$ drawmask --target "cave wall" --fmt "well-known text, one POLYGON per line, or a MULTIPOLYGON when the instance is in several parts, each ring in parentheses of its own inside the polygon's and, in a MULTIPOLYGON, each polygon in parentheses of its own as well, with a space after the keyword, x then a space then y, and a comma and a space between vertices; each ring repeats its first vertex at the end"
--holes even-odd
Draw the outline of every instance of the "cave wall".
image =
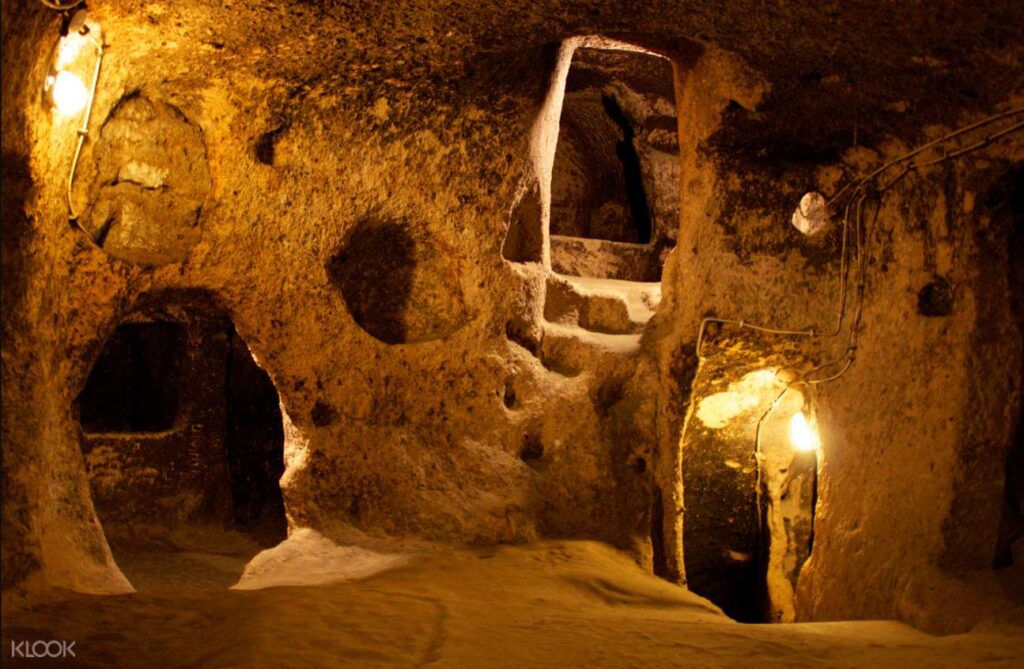
MULTIPOLYGON (((4 0, 4 109, 3 569, 5 586, 36 580, 82 590, 125 590, 93 510, 73 405, 108 334, 145 297, 181 288, 214 294, 281 395, 286 469, 281 482, 290 527, 313 526, 338 539, 385 534, 470 543, 522 541, 541 536, 584 536, 610 541, 669 579, 683 579, 681 439, 692 397, 697 329, 705 313, 801 326, 833 318, 837 232, 806 240, 787 221, 797 200, 810 189, 833 192, 845 173, 868 170, 901 150, 1010 103, 1021 81, 1020 68, 994 69, 977 91, 961 71, 932 65, 952 21, 965 44, 985 38, 995 59, 1014 47, 1020 7, 991 7, 973 22, 951 15, 939 31, 919 8, 903 6, 867 32, 849 15, 810 3, 787 14, 755 13, 738 0, 727 9, 738 21, 723 26, 720 7, 697 2, 623 15, 616 4, 595 2, 512 18, 498 4, 360 9, 300 2, 216 4, 107 2, 92 8, 109 44, 75 195, 78 202, 109 201, 120 216, 89 219, 90 235, 68 224, 63 197, 75 127, 46 108, 39 95, 59 21, 38 6, 4 0), (630 360, 587 358, 570 370, 544 364, 543 306, 549 255, 547 167, 538 152, 554 139, 539 126, 558 119, 549 91, 562 38, 601 32, 657 50, 673 58, 680 134, 680 228, 662 277, 663 303, 630 360), (188 161, 154 155, 121 156, 123 145, 100 141, 129 100, 146 100, 167 137, 191 137, 188 161), (171 181, 151 181, 152 171, 128 169, 121 193, 110 179, 134 160, 168 171, 171 181), (139 232, 117 236, 119 251, 101 248, 95 233, 106 224, 139 232), (511 220, 529 227, 509 261, 502 254, 511 220), (180 208, 160 208, 161 189, 183 185, 180 208), (829 50, 802 29, 820 23, 829 50)), ((986 568, 1003 497, 993 464, 1009 430, 1004 399, 1019 392, 1019 340, 1000 306, 1007 292, 988 266, 1001 263, 999 233, 988 238, 976 199, 1022 154, 1019 138, 906 180, 888 194, 870 240, 870 273, 857 364, 819 396, 823 439, 814 553, 800 576, 797 611, 802 619, 895 616, 931 625, 944 564, 986 568), (954 287, 954 308, 946 317, 918 314, 918 294, 939 275, 954 287)), ((823 356, 837 351, 826 342, 801 353, 823 356)))
MULTIPOLYGON (((867 282, 856 362, 839 381, 818 386, 822 439, 813 554, 800 573, 795 612, 800 619, 902 618, 935 630, 963 629, 1010 606, 991 592, 991 581, 976 591, 966 584, 969 573, 990 580, 1005 472, 1020 384, 1021 336, 1011 308, 1009 251, 1010 225, 992 223, 981 202, 1021 156, 1021 137, 1014 137, 983 155, 937 166, 903 179, 883 195, 880 209, 866 231, 867 282), (935 310, 931 294, 949 282, 953 302, 935 310), (955 612, 944 609, 943 601, 956 601, 955 612)), ((697 367, 694 348, 701 319, 710 315, 789 329, 831 329, 836 319, 839 224, 822 236, 805 238, 788 223, 793 205, 806 190, 835 191, 842 172, 862 173, 913 148, 895 140, 872 149, 851 147, 834 162, 814 156, 767 161, 731 159, 725 143, 729 116, 771 101, 750 99, 761 90, 729 62, 699 63, 680 88, 683 213, 679 244, 665 271, 663 306, 651 327, 666 334, 660 343, 662 483, 666 507, 666 545, 677 545, 685 524, 684 491, 672 476, 681 461, 685 469, 688 448, 707 449, 701 429, 683 430, 701 396, 686 396, 697 367), (701 118, 695 105, 717 99, 702 135, 688 140, 683 118, 701 118)), ((808 355, 818 362, 842 356, 845 338, 799 341, 740 333, 726 325, 726 334, 776 353, 797 345, 792 361, 808 355)), ((715 482, 729 448, 702 472, 684 471, 684 478, 715 482)), ((748 369, 736 355, 735 370, 722 372, 717 383, 737 381, 748 369)), ((733 517, 739 507, 724 495, 713 514, 733 517)), ((947 128, 922 127, 917 143, 942 136, 947 128)), ((752 423, 740 447, 753 451, 752 423)), ((731 446, 738 438, 719 433, 716 438, 731 446)))
POLYGON ((63 204, 63 179, 73 147, 73 123, 50 112, 39 95, 50 51, 25 45, 56 40, 58 20, 34 7, 7 7, 13 22, 28 14, 39 23, 36 35, 14 34, 26 65, 24 90, 5 79, 5 114, 21 113, 22 145, 35 186, 22 205, 31 230, 16 260, 38 259, 38 270, 4 265, 16 280, 30 282, 22 294, 31 322, 5 318, 5 431, 6 494, 5 562, 26 566, 6 571, 16 583, 31 573, 53 585, 111 592, 127 587, 113 565, 91 505, 74 404, 110 331, 141 303, 175 291, 203 290, 226 311, 281 395, 286 435, 283 492, 291 526, 313 526, 337 537, 370 533, 480 543, 518 541, 544 534, 597 536, 631 548, 637 497, 647 507, 643 478, 622 465, 634 482, 625 486, 606 476, 615 466, 599 413, 605 409, 591 399, 591 380, 550 371, 510 337, 509 323, 543 307, 534 290, 544 282, 541 268, 515 268, 501 259, 506 210, 526 165, 526 137, 549 72, 527 68, 495 98, 435 62, 433 74, 344 89, 335 73, 361 68, 370 53, 344 48, 337 61, 310 66, 309 55, 331 44, 363 39, 334 18, 302 4, 251 9, 279 14, 290 25, 275 34, 287 46, 272 53, 235 31, 236 13, 208 6, 153 5, 146 9, 112 3, 93 8, 108 43, 93 119, 74 193, 86 231, 69 224, 63 204), (180 136, 199 137, 203 148, 173 161, 145 145, 129 156, 124 141, 141 132, 161 133, 162 145, 176 150, 180 136), (210 189, 187 188, 187 207, 161 212, 159 197, 207 171, 210 189), (41 490, 69 497, 57 506, 37 502, 41 490), (93 217, 97 197, 119 215, 93 217), (153 222, 165 222, 165 238, 152 239, 153 222), (105 247, 119 227, 126 229, 116 249, 105 247), (183 211, 198 216, 185 233, 183 211), (46 397, 45 403, 24 399, 29 392, 46 397), (146 180, 166 173, 166 184, 146 180), (44 371, 28 367, 41 357, 44 371))
MULTIPOLYGON (((3 577, 5 586, 41 580, 84 591, 128 591, 131 587, 115 567, 94 513, 70 408, 71 394, 62 385, 67 359, 60 340, 68 322, 65 286, 67 271, 52 272, 57 250, 42 241, 47 233, 35 206, 46 172, 34 147, 40 92, 49 65, 33 45, 57 28, 52 16, 30 5, 5 1, 2 6, 4 75, 2 116, 3 172, 3 473, 3 577)), ((70 136, 60 143, 65 154, 72 149, 70 136)), ((58 189, 49 196, 56 202, 58 189)))
POLYGON ((993 225, 980 202, 1021 152, 1019 138, 981 159, 972 159, 900 184, 882 208, 878 223, 885 243, 870 290, 903 296, 892 304, 877 298, 867 303, 857 363, 842 382, 823 389, 823 439, 838 444, 824 455, 815 551, 801 586, 803 612, 813 617, 835 617, 852 608, 862 617, 901 617, 934 629, 964 629, 973 620, 1001 610, 999 603, 962 597, 967 587, 948 578, 950 574, 966 581, 971 572, 987 575, 995 556, 997 530, 1014 412, 1020 392, 1021 331, 1009 307, 1007 227, 993 225), (932 311, 928 296, 934 284, 952 286, 951 310, 932 311), (862 586, 865 582, 890 593, 888 601, 862 586), (951 608, 944 614, 936 612, 935 600, 944 599, 951 608), (833 576, 838 565, 845 566, 843 579, 833 576), (885 552, 871 547, 886 544, 885 552))

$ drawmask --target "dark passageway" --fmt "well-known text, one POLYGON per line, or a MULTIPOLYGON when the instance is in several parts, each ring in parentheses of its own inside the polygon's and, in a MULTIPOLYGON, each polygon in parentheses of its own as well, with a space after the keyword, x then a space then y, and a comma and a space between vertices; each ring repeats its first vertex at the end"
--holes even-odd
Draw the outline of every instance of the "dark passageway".
POLYGON ((176 581, 171 571, 206 569, 205 581, 225 586, 258 547, 272 546, 285 538, 286 524, 279 480, 284 470, 282 420, 277 393, 267 374, 259 368, 227 316, 201 299, 178 304, 148 307, 134 313, 114 331, 101 352, 77 402, 94 502, 117 561, 137 587, 176 581), (206 553, 227 556, 219 562, 182 561, 180 556, 206 553))

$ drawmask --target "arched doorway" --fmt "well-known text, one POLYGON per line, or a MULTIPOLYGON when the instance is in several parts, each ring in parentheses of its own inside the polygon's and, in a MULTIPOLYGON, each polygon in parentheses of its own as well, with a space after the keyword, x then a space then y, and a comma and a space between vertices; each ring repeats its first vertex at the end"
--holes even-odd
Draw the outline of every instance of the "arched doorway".
POLYGON ((679 218, 679 148, 672 61, 629 44, 597 42, 580 46, 573 52, 566 79, 552 172, 550 222, 552 268, 563 275, 658 282, 666 254, 675 244, 679 218))
POLYGON ((162 300, 150 299, 126 316, 106 341, 75 404, 82 431, 82 443, 94 504, 118 565, 137 589, 229 587, 253 554, 284 539, 286 530, 283 500, 278 481, 283 471, 283 428, 277 392, 267 374, 259 368, 226 312, 207 296, 192 294, 162 300))

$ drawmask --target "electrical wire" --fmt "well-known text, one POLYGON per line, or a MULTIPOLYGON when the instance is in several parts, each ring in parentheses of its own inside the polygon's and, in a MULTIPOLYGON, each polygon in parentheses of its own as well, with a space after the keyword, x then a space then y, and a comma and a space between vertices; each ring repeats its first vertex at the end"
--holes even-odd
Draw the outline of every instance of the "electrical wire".
POLYGON ((86 0, 70 0, 67 4, 63 4, 58 0, 38 0, 46 8, 58 11, 67 11, 75 8, 82 4, 86 0))
POLYGON ((837 380, 849 370, 855 361, 866 286, 865 237, 865 204, 871 197, 874 207, 872 224, 874 228, 881 210, 881 195, 911 172, 956 158, 989 145, 998 139, 1024 128, 1024 122, 1019 122, 989 135, 974 143, 925 162, 914 162, 913 158, 958 137, 1001 120, 1024 113, 1024 108, 1017 108, 992 116, 943 136, 890 161, 866 176, 855 179, 843 187, 826 202, 830 207, 852 187, 851 198, 844 206, 839 276, 839 293, 835 328, 824 332, 779 328, 748 323, 744 320, 711 318, 701 319, 696 346, 698 365, 695 377, 699 375, 704 362, 703 343, 708 323, 718 323, 770 334, 794 336, 838 336, 841 332, 847 306, 848 244, 851 207, 855 232, 854 268, 856 284, 854 312, 845 350, 841 356, 813 367, 795 381, 786 383, 781 391, 761 415, 756 424, 754 439, 754 452, 757 471, 755 488, 758 534, 763 543, 766 530, 764 500, 767 494, 761 440, 763 424, 776 409, 787 392, 795 385, 807 384, 807 393, 816 385, 837 380), (880 187, 873 182, 893 166, 907 163, 897 176, 880 187), (826 377, 813 378, 816 373, 838 366, 838 371, 826 377))
POLYGON ((787 384, 762 414, 757 422, 755 432, 755 462, 757 474, 755 488, 759 535, 763 536, 764 530, 764 500, 764 467, 762 462, 763 456, 761 452, 761 433, 763 424, 770 414, 774 412, 785 395, 791 389, 787 384))
POLYGON ((991 116, 974 123, 951 132, 944 136, 920 146, 909 152, 884 164, 873 172, 863 177, 859 177, 848 183, 831 197, 826 203, 830 205, 841 197, 847 189, 854 185, 859 186, 871 181, 895 165, 906 161, 929 149, 933 148, 962 135, 986 126, 997 121, 1024 113, 1024 107, 1018 107, 991 116))
POLYGON ((962 156, 989 145, 998 139, 1024 128, 1024 122, 1019 122, 993 133, 974 143, 924 162, 914 162, 913 158, 930 149, 942 146, 948 141, 1001 120, 1024 113, 1024 108, 1017 108, 993 116, 952 132, 887 163, 866 176, 854 180, 839 190, 827 203, 831 207, 849 190, 851 195, 843 210, 843 217, 839 277, 839 292, 835 327, 824 332, 779 328, 748 323, 744 320, 706 317, 701 321, 696 346, 698 365, 695 377, 699 375, 706 358, 703 354, 703 343, 708 323, 718 323, 770 334, 794 336, 836 336, 841 333, 848 305, 847 281, 850 268, 849 237, 852 213, 855 240, 853 262, 855 280, 854 311, 846 346, 842 355, 811 368, 794 381, 788 382, 758 419, 754 437, 755 464, 757 468, 756 497, 758 528, 762 538, 765 531, 764 507, 765 485, 761 435, 764 422, 774 412, 785 395, 793 386, 806 384, 808 393, 817 385, 834 381, 843 376, 853 365, 856 357, 866 287, 867 269, 864 250, 866 241, 865 205, 870 199, 873 206, 872 229, 876 225, 881 209, 882 194, 910 172, 962 156), (897 176, 879 187, 873 183, 889 169, 904 162, 906 167, 897 176), (815 378, 815 374, 831 368, 839 369, 826 377, 815 378))
POLYGON ((699 366, 704 361, 703 346, 708 324, 718 323, 775 335, 817 337, 833 337, 841 334, 847 308, 847 286, 849 266, 849 252, 848 245, 851 205, 854 211, 853 221, 856 233, 855 259, 856 279, 856 300, 854 316, 845 350, 839 358, 818 365, 805 373, 805 377, 811 376, 824 369, 841 366, 838 372, 824 378, 804 378, 804 382, 818 384, 837 380, 850 369, 856 356, 858 333, 863 310, 863 300, 866 284, 866 265, 864 257, 864 204, 870 196, 875 201, 873 223, 877 222, 882 194, 909 173, 949 160, 955 159, 991 144, 999 139, 1024 128, 1024 120, 990 134, 974 143, 950 152, 943 151, 939 157, 921 163, 912 160, 926 151, 939 147, 954 139, 1002 120, 1024 114, 1024 107, 1018 107, 991 116, 951 132, 937 139, 920 146, 888 162, 865 176, 856 178, 845 185, 826 202, 827 206, 833 206, 849 190, 851 199, 844 208, 839 273, 839 292, 835 325, 831 330, 819 331, 813 328, 801 330, 760 325, 737 319, 709 317, 702 319, 698 332, 696 351, 699 366), (881 186, 876 186, 874 182, 891 168, 906 163, 897 176, 881 186))
POLYGON ((85 142, 89 135, 88 128, 94 101, 104 53, 102 41, 97 39, 90 34, 88 38, 96 49, 96 60, 93 77, 81 127, 77 132, 78 136, 74 155, 68 176, 66 196, 69 216, 69 220, 73 221, 80 230, 89 234, 77 221, 79 215, 75 212, 72 198, 73 184, 82 150, 85 142))

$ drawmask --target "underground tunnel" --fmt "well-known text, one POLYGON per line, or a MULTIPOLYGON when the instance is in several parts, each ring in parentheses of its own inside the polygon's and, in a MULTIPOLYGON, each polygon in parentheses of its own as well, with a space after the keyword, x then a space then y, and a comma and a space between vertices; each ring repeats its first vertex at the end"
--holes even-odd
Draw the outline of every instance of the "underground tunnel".
POLYGON ((492 1, 412 3, 3 0, 2 17, 2 538, 3 666, 316 667, 738 667, 1021 667, 1024 658, 1024 5, 1015 2, 787 3, 687 0, 676 3, 534 2, 527 10, 492 1))
POLYGON ((258 366, 228 317, 204 299, 170 299, 129 314, 106 340, 77 400, 82 446, 93 503, 116 562, 138 590, 152 582, 158 587, 174 587, 181 571, 194 580, 205 566, 207 579, 234 582, 245 563, 263 547, 274 546, 287 536, 283 501, 278 481, 283 471, 283 428, 277 393, 268 376, 258 366), (219 564, 187 563, 203 552, 224 556, 219 564), (227 570, 227 557, 236 557, 235 572, 227 570))
POLYGON ((574 52, 566 79, 551 181, 550 227, 552 268, 558 273, 587 277, 658 282, 665 256, 674 244, 679 213, 679 154, 673 71, 670 60, 623 42, 615 48, 580 47, 574 52))

